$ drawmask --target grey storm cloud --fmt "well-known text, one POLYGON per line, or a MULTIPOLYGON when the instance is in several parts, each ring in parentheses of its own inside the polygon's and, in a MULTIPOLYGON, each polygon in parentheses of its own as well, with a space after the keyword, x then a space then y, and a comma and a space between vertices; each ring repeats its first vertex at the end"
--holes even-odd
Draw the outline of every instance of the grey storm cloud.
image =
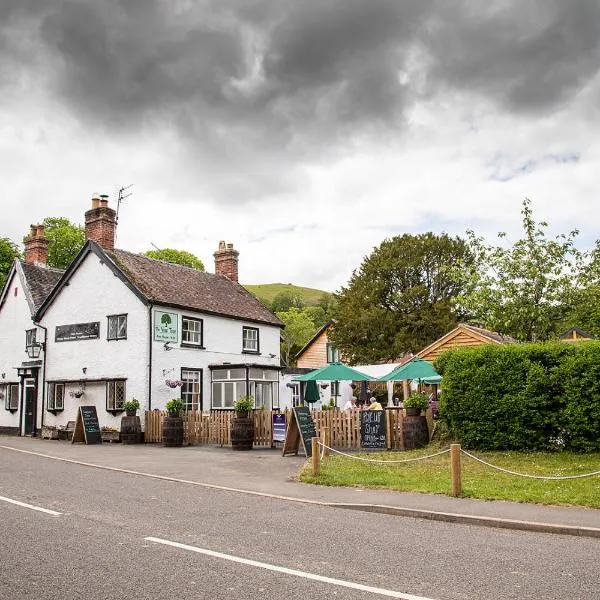
POLYGON ((281 160, 282 149, 290 157, 322 155, 358 138, 401 132, 407 110, 422 97, 433 98, 449 89, 487 97, 503 110, 534 114, 565 105, 597 74, 600 67, 600 5, 597 0, 548 0, 479 2, 474 0, 172 0, 0 0, 0 86, 12 86, 16 78, 28 73, 38 93, 59 101, 84 124, 108 133, 158 126, 175 129, 185 143, 218 161, 261 162, 281 160))

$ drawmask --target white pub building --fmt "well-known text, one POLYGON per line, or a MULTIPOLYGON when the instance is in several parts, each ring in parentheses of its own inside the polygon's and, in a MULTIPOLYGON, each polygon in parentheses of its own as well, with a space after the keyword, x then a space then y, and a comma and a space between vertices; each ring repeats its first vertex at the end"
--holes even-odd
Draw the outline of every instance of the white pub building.
MULTIPOLYGON (((232 409, 234 400, 249 393, 255 398, 256 408, 279 408, 279 350, 281 321, 238 283, 238 253, 231 244, 220 243, 216 253, 214 274, 149 258, 114 248, 115 212, 104 198, 92 198, 92 208, 85 213, 86 244, 73 262, 46 293, 33 314, 34 323, 23 318, 11 324, 15 332, 12 343, 22 356, 24 343, 30 354, 39 353, 37 368, 46 375, 38 381, 35 403, 36 428, 45 425, 63 426, 74 420, 79 406, 95 404, 101 426, 119 427, 124 402, 135 397, 143 410, 163 409, 167 401, 175 397, 183 398, 186 410, 232 409), (25 328, 36 330, 33 340, 25 338, 25 328)), ((22 434, 35 433, 22 426, 25 386, 15 373, 24 367, 5 343, 0 348, 0 366, 11 375, 10 384, 18 384, 18 391, 10 390, 11 410, 0 411, 0 428, 22 434), (19 400, 12 402, 13 394, 18 394, 19 400)), ((5 306, 0 307, 0 324, 6 326, 5 306)), ((5 285, 2 295, 11 296, 5 285)))

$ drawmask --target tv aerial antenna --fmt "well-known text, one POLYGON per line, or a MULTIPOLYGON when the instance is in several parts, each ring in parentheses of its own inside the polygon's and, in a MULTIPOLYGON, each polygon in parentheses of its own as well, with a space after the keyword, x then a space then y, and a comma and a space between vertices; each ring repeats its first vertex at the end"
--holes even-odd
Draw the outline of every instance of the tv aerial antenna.
POLYGON ((135 184, 129 184, 131 185, 121 187, 118 192, 118 197, 116 214, 115 221, 115 240, 116 238, 116 230, 118 226, 119 214, 121 203, 125 201, 129 197, 134 193, 132 192, 126 192, 135 184))

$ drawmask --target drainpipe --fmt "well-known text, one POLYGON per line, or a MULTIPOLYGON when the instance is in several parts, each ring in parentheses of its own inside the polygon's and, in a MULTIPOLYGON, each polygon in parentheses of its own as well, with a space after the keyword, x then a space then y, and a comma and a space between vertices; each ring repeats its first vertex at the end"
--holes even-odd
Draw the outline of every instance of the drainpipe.
MULTIPOLYGON (((43 357, 42 378, 42 392, 41 415, 41 429, 44 425, 45 408, 46 376, 46 362, 48 347, 48 333, 47 328, 38 323, 34 321, 35 325, 40 328, 44 331, 44 353, 43 357)), ((35 429, 35 423, 34 426, 35 429)))
POLYGON ((150 412, 152 408, 152 368, 153 346, 153 339, 152 316, 152 312, 153 306, 150 302, 148 309, 149 325, 148 329, 149 339, 149 353, 148 376, 148 412, 150 412))

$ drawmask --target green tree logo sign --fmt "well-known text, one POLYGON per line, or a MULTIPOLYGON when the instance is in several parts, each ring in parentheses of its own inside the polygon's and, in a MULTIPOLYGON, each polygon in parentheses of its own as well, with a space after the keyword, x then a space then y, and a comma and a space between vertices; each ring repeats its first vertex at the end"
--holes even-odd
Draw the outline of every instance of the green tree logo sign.
POLYGON ((161 319, 161 323, 166 326, 170 326, 172 322, 170 315, 165 313, 165 314, 162 315, 161 319))

